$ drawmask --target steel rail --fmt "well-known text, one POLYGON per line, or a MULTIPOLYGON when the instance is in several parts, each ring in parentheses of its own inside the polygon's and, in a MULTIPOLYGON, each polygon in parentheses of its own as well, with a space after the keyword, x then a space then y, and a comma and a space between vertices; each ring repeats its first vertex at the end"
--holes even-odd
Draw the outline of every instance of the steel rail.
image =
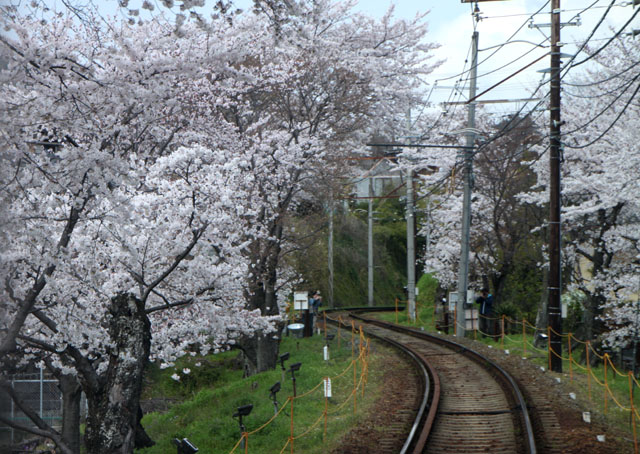
POLYGON ((356 312, 365 312, 359 308, 351 313, 351 317, 375 325, 391 330, 426 340, 456 349, 460 354, 466 355, 480 364, 488 368, 497 372, 507 384, 512 396, 516 403, 516 409, 520 412, 523 428, 525 433, 524 438, 527 450, 527 454, 537 454, 537 451, 533 427, 527 408, 526 402, 523 395, 514 379, 502 368, 490 359, 475 351, 455 342, 420 331, 416 329, 405 327, 386 322, 357 315, 356 312))
MULTIPOLYGON (((420 375, 424 384, 424 389, 422 393, 422 399, 410 431, 399 454, 419 454, 423 452, 429 432, 435 420, 440 397, 440 382, 438 374, 424 357, 413 349, 392 339, 369 332, 368 335, 376 338, 393 346, 403 352, 413 360, 420 370, 420 375)), ((327 320, 335 324, 340 324, 339 320, 327 317, 327 320)), ((357 311, 371 311, 372 308, 359 308, 353 310, 357 311)), ((349 325, 342 323, 345 328, 349 328, 349 325)), ((383 308, 377 308, 378 312, 383 308)), ((388 311, 390 308, 384 308, 388 311)))

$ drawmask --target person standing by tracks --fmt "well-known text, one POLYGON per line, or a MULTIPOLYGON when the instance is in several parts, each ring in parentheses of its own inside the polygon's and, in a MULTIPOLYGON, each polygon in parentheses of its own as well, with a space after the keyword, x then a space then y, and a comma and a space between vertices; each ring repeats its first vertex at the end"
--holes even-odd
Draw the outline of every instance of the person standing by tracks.
POLYGON ((487 335, 492 336, 494 335, 493 310, 493 301, 494 303, 493 295, 491 295, 486 287, 481 290, 481 295, 475 301, 480 305, 479 310, 479 327, 480 331, 483 336, 487 335))

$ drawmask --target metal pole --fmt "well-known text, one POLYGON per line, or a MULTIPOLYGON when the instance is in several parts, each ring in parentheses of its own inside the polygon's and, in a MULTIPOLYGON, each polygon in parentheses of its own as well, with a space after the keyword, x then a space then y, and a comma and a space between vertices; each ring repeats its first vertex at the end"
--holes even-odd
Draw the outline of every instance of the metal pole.
MULTIPOLYGON (((13 398, 11 398, 11 420, 15 422, 15 404, 13 398)), ((12 427, 10 428, 11 432, 11 443, 15 443, 15 437, 14 428, 12 427)), ((11 384, 11 388, 15 390, 15 381, 13 377, 12 376, 11 384)))
MULTIPOLYGON (((426 218, 426 222, 425 243, 426 241, 425 248, 425 256, 428 260, 430 251, 431 231, 431 216, 430 212, 431 208, 431 200, 430 197, 427 201, 426 218)), ((430 272, 430 268, 425 271, 430 272)))
POLYGON ((39 404, 39 414, 40 418, 43 418, 43 379, 44 381, 43 372, 43 368, 40 368, 40 372, 39 391, 40 395, 39 404))
POLYGON ((550 329, 550 348, 554 351, 549 353, 551 357, 551 369, 555 372, 562 372, 561 308, 560 304, 561 288, 561 253, 560 249, 561 239, 561 210, 560 191, 561 171, 560 167, 561 154, 560 77, 560 48, 557 44, 560 40, 560 0, 551 0, 551 61, 550 94, 550 188, 549 251, 550 264, 549 269, 548 306, 548 317, 550 329))
POLYGON ((636 375, 637 363, 636 356, 637 358, 638 338, 638 327, 640 311, 640 275, 639 277, 639 283, 638 290, 636 296, 635 318, 634 329, 633 355, 632 364, 632 369, 634 376, 636 375))
POLYGON ((334 206, 333 193, 332 191, 329 203, 329 227, 328 250, 328 260, 329 282, 329 289, 328 300, 329 308, 332 309, 334 308, 334 272, 333 253, 334 231, 334 206))
POLYGON ((407 282, 408 310, 410 321, 415 321, 416 317, 415 277, 415 230, 414 226, 415 222, 414 209, 413 179, 412 176, 413 171, 409 168, 407 176, 407 205, 406 209, 407 249, 407 282))
POLYGON ((373 256, 373 197, 372 178, 369 176, 369 184, 368 215, 368 306, 372 307, 374 304, 374 273, 373 256))
MULTIPOLYGON (((465 308, 467 296, 469 260, 469 244, 470 234, 471 212, 472 174, 473 147, 475 140, 475 101, 468 104, 468 116, 466 140, 466 147, 464 150, 464 186, 461 243, 461 253, 459 267, 457 313, 456 324, 457 322, 456 337, 464 337, 466 325, 465 308)), ((476 94, 477 60, 478 50, 478 39, 479 35, 476 30, 472 36, 472 57, 470 77, 469 99, 473 99, 476 94)))

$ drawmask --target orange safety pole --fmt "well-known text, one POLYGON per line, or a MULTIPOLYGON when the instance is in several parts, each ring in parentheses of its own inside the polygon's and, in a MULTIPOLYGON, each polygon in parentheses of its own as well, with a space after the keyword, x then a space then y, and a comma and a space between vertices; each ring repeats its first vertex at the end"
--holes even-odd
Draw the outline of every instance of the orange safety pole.
POLYGON ((607 396, 608 390, 608 380, 607 375, 608 375, 607 371, 608 353, 605 353, 604 358, 604 381, 605 385, 604 396, 604 413, 606 416, 607 412, 608 400, 607 396))
POLYGON ((590 358, 590 341, 586 341, 586 361, 587 369, 588 385, 589 399, 592 400, 591 383, 591 376, 590 361, 589 356, 590 358))
POLYGON ((353 373, 354 389, 353 393, 354 401, 354 415, 355 415, 357 408, 357 389, 356 385, 357 381, 357 370, 356 372, 357 366, 357 362, 354 362, 353 367, 353 373))
POLYGON ((501 348, 504 349, 504 345, 505 327, 505 314, 503 314, 501 318, 501 348))
MULTIPOLYGON (((365 357, 366 355, 367 360, 368 361, 370 350, 370 341, 371 340, 367 339, 366 353, 365 357)), ((367 362, 367 366, 365 378, 365 384, 368 383, 368 362, 367 362)))
POLYGON ((572 356, 572 350, 571 341, 572 333, 568 333, 568 347, 569 359, 570 377, 570 381, 573 382, 573 369, 572 365, 573 361, 572 356))
POLYGON ((549 324, 547 329, 548 335, 548 369, 551 370, 551 363, 552 359, 551 357, 552 353, 551 340, 551 329, 549 324))
POLYGON ((632 371, 628 371, 628 376, 630 395, 630 399, 631 415, 633 431, 634 445, 634 454, 638 454, 638 444, 636 431, 635 416, 635 410, 633 394, 633 388, 632 371))
POLYGON ((290 412, 291 416, 290 431, 290 454, 294 454, 294 446, 293 448, 294 440, 294 413, 293 406, 294 398, 290 396, 291 403, 290 412))
POLYGON ((366 381, 365 376, 367 365, 365 358, 363 356, 361 367, 361 372, 360 376, 362 384, 361 394, 362 398, 364 398, 366 381))
POLYGON ((523 356, 526 357, 526 350, 527 346, 526 339, 526 318, 523 318, 523 352, 524 350, 523 356))
POLYGON ((354 358, 354 353, 355 343, 354 339, 355 333, 355 324, 353 320, 351 322, 352 332, 351 330, 352 337, 351 335, 352 353, 352 361, 354 358))
POLYGON ((396 296, 395 301, 395 323, 398 324, 398 299, 396 296))
POLYGON ((453 332, 454 336, 457 336, 457 305, 458 307, 457 303, 454 310, 454 318, 453 320, 454 328, 453 332))
POLYGON ((247 432, 245 432, 244 431, 243 436, 245 439, 245 454, 248 454, 248 436, 249 436, 247 432))

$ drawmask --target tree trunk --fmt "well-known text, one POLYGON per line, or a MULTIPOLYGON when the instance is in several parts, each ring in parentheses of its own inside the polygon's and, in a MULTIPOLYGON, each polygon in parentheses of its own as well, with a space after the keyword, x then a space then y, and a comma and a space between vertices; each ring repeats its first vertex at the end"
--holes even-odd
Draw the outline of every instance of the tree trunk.
POLYGON ((85 386, 89 408, 85 438, 87 452, 94 454, 132 454, 134 449, 138 430, 142 429, 139 425, 139 405, 144 367, 149 358, 151 337, 150 324, 141 301, 131 294, 122 294, 112 299, 110 310, 109 333, 113 346, 109 353, 107 370, 101 375, 99 389, 95 389, 85 386))
MULTIPOLYGON (((278 243, 274 241, 267 248, 266 257, 262 257, 249 276, 249 292, 246 296, 249 309, 259 309, 264 316, 278 315, 279 311, 277 301, 276 289, 277 273, 277 266, 280 250, 278 243)), ((266 335, 259 333, 252 337, 241 340, 239 346, 243 352, 245 375, 247 376, 273 369, 277 366, 280 338, 283 327, 280 323, 275 333, 270 333, 266 335)))
POLYGON ((71 451, 75 454, 80 454, 80 409, 82 389, 75 376, 60 374, 58 377, 60 389, 62 393, 63 416, 62 425, 62 437, 71 451))

